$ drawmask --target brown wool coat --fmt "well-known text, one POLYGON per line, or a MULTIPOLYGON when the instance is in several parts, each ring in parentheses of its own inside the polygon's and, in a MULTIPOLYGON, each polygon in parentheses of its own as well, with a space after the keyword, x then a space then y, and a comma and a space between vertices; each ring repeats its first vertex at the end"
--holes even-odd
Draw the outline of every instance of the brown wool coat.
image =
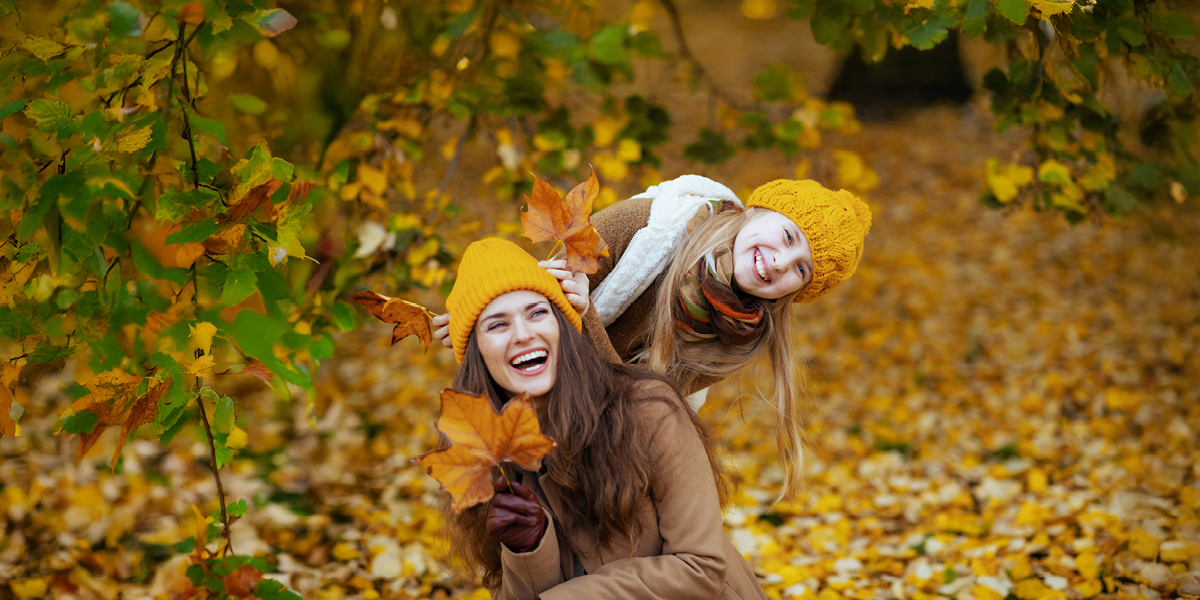
MULTIPOLYGON (((654 309, 658 293, 663 283, 669 264, 648 288, 612 323, 606 329, 594 308, 589 307, 583 317, 583 331, 608 361, 630 363, 645 347, 652 329, 654 309)), ((618 202, 592 215, 591 223, 609 247, 610 255, 599 260, 599 270, 589 276, 589 289, 595 290, 621 259, 633 236, 646 225, 649 219, 652 199, 635 198, 618 202)), ((693 384, 684 388, 685 395, 706 388, 721 379, 701 377, 693 384)))
POLYGON ((750 566, 723 532, 717 488, 705 450, 680 398, 663 382, 640 383, 640 424, 648 438, 658 480, 651 490, 651 500, 637 510, 643 532, 634 540, 618 540, 600 547, 586 528, 562 521, 560 488, 547 476, 524 472, 522 481, 534 491, 547 514, 547 529, 537 549, 518 554, 502 548, 502 586, 491 594, 501 600, 600 598, 685 600, 766 598, 750 566), (576 556, 588 575, 573 577, 576 556))

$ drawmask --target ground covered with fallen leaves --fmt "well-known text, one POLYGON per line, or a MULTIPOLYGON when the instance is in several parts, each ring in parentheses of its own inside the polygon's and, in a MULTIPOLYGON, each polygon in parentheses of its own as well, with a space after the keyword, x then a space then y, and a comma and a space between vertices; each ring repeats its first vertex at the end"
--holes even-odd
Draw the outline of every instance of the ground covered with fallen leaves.
MULTIPOLYGON (((796 309, 812 411, 807 487, 795 502, 774 503, 780 480, 770 433, 773 417, 749 381, 715 386, 701 414, 715 425, 741 486, 725 517, 729 535, 750 561, 771 598, 859 599, 1076 600, 1098 596, 1153 599, 1200 596, 1200 237, 1200 219, 1193 205, 1152 208, 1122 221, 1106 220, 1071 227, 1054 215, 990 213, 976 202, 985 159, 1015 150, 1015 140, 995 136, 978 110, 938 108, 867 126, 849 145, 876 167, 883 185, 869 196, 876 217, 858 274, 832 296, 796 309)), ((230 501, 245 497, 251 508, 233 527, 234 551, 265 556, 278 567, 275 576, 309 599, 488 597, 471 582, 454 579, 440 563, 436 485, 411 459, 434 448, 438 395, 454 368, 451 352, 435 348, 425 355, 412 339, 389 348, 390 326, 374 322, 338 341, 338 356, 323 367, 311 421, 304 402, 281 400, 251 377, 230 384, 249 443, 221 478, 230 501)), ((37 373, 18 392, 24 434, 0 439, 0 598, 170 598, 187 591, 186 558, 169 547, 196 532, 194 505, 205 515, 216 509, 216 492, 202 435, 182 435, 167 447, 139 438, 127 447, 119 475, 106 469, 113 441, 107 434, 84 462, 75 461, 73 441, 50 434, 62 397, 70 371, 37 373)), ((733 187, 739 192, 767 174, 746 172, 733 187)))

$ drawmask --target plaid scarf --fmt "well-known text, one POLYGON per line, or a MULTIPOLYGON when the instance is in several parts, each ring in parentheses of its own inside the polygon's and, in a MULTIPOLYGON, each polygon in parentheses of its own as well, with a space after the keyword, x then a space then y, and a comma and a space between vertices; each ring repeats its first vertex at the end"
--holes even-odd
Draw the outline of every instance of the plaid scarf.
MULTIPOLYGON (((679 291, 679 301, 674 307, 676 329, 682 339, 691 342, 721 341, 728 344, 741 345, 758 338, 766 326, 762 318, 764 300, 733 289, 733 257, 731 247, 720 247, 704 255, 685 276, 679 291)), ((712 212, 703 207, 688 223, 688 232, 711 214, 741 208, 730 202, 718 204, 714 202, 712 212)))

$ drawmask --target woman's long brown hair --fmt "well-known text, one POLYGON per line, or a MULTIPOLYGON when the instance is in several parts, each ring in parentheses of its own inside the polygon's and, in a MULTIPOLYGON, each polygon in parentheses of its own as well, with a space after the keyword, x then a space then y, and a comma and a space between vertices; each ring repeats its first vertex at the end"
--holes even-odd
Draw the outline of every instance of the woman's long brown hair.
MULTIPOLYGON (((546 396, 540 424, 543 433, 555 439, 559 447, 544 460, 547 475, 564 492, 561 505, 568 514, 556 516, 558 523, 592 527, 591 533, 601 546, 615 539, 634 539, 639 533, 636 508, 650 499, 650 491, 659 475, 650 457, 649 439, 639 419, 638 402, 662 401, 691 418, 706 450, 723 506, 728 494, 728 484, 712 444, 707 426, 684 406, 677 386, 666 378, 640 368, 608 363, 601 358, 594 346, 567 321, 557 307, 552 307, 560 330, 555 386, 546 396), (635 387, 638 381, 661 381, 673 389, 670 397, 640 398, 635 387)), ((473 575, 482 570, 483 584, 491 590, 499 587, 502 575, 500 545, 488 535, 485 525, 486 504, 471 508, 456 517, 448 512, 448 503, 442 503, 449 526, 451 554, 473 575)), ((451 387, 468 393, 486 393, 498 410, 509 397, 490 377, 472 332, 461 365, 451 387)))

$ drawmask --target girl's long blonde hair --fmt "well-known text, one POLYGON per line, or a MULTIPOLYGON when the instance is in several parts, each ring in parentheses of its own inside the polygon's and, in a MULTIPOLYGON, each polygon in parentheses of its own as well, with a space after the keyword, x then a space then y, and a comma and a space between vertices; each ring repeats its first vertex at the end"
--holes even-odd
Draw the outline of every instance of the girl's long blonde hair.
POLYGON ((685 276, 705 254, 724 245, 731 250, 737 233, 756 217, 757 211, 726 211, 712 216, 696 226, 676 249, 665 274, 665 280, 657 296, 649 342, 648 365, 653 371, 666 375, 687 392, 694 392, 699 379, 723 379, 744 370, 766 354, 771 363, 774 386, 772 405, 777 414, 775 432, 779 458, 785 474, 780 498, 790 498, 801 488, 803 472, 803 442, 801 427, 804 412, 799 382, 793 360, 791 304, 798 291, 776 300, 765 300, 763 318, 767 324, 761 337, 745 344, 733 345, 718 341, 703 343, 689 343, 679 338, 675 326, 674 305, 680 296, 680 288, 685 276))

